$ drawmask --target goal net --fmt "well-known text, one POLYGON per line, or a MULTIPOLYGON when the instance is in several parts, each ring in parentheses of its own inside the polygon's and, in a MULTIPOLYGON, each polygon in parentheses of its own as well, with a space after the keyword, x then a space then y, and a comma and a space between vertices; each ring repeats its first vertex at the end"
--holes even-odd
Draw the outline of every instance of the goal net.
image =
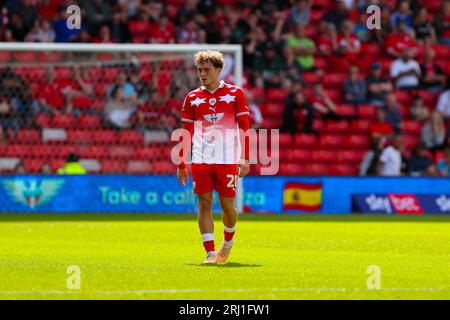
MULTIPOLYGON (((203 49, 219 50, 225 54, 226 64, 221 76, 225 81, 242 86, 242 56, 241 45, 200 45, 76 44, 0 43, 0 173, 54 173, 61 168, 70 154, 75 154, 88 172, 95 174, 107 173, 136 174, 175 174, 176 166, 169 160, 173 144, 170 140, 171 131, 180 126, 181 106, 185 95, 199 85, 196 69, 193 63, 193 53, 203 49)), ((242 186, 240 182, 237 200, 238 209, 242 210, 242 186)))

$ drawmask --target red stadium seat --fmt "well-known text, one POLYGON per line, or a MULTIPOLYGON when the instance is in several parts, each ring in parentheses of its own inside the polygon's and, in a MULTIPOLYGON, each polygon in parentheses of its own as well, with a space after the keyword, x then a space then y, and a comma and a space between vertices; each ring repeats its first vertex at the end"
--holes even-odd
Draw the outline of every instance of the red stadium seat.
POLYGON ((109 151, 107 147, 106 146, 96 145, 88 145, 80 147, 79 152, 79 153, 82 158, 89 159, 107 159, 109 156, 109 151))
POLYGON ((331 163, 335 162, 336 158, 336 151, 333 151, 325 149, 320 149, 322 150, 314 150, 310 153, 312 153, 312 161, 315 163, 331 163))
POLYGON ((126 170, 126 172, 130 174, 143 174, 150 173, 152 169, 150 164, 148 161, 138 160, 131 160, 130 162, 129 160, 126 170))
POLYGON ((403 123, 403 131, 407 134, 415 135, 419 135, 421 133, 422 127, 421 123, 419 121, 409 120, 404 120, 403 123))
POLYGON ((176 166, 172 163, 169 161, 157 161, 152 163, 152 172, 158 174, 173 174, 175 171, 176 173, 176 166))
POLYGON ((30 153, 33 157, 38 158, 47 158, 58 157, 61 155, 58 151, 58 147, 54 145, 50 144, 37 144, 32 146, 31 147, 31 151, 30 153))
POLYGON ((288 95, 288 93, 286 90, 279 88, 271 88, 267 90, 266 94, 266 98, 268 102, 284 102, 288 95))
POLYGON ((94 143, 105 144, 111 144, 116 142, 117 140, 117 135, 116 131, 112 130, 96 130, 93 134, 92 138, 94 143))
POLYGON ((262 108, 264 116, 270 117, 274 117, 274 118, 278 117, 281 118, 285 108, 284 104, 280 103, 267 103, 262 106, 262 108))
POLYGON ((99 128, 101 125, 101 120, 97 115, 93 114, 84 114, 86 115, 82 115, 78 116, 77 121, 77 128, 94 129, 99 128))
POLYGON ((118 134, 118 142, 121 144, 133 145, 136 144, 143 144, 143 135, 141 131, 133 130, 121 130, 118 134))
POLYGON ((309 85, 312 85, 317 83, 321 81, 322 80, 320 75, 315 72, 304 72, 302 78, 303 76, 303 80, 309 85))
POLYGON ((377 107, 370 105, 360 105, 358 109, 358 117, 361 119, 366 119, 371 120, 376 118, 376 109, 377 107))
POLYGON ((363 43, 361 47, 361 51, 362 59, 367 59, 369 55, 370 56, 378 57, 382 54, 382 50, 379 44, 373 43, 363 43))
POLYGON ((341 102, 342 98, 342 93, 341 89, 327 89, 326 91, 330 99, 335 103, 337 103, 341 102))
POLYGON ((330 171, 330 166, 327 164, 323 164, 313 163, 309 165, 305 165, 304 169, 303 167, 302 170, 304 175, 310 176, 314 176, 329 175, 330 171))
POLYGON ((289 162, 297 163, 300 162, 306 162, 311 161, 312 157, 311 151, 310 150, 302 149, 292 149, 294 150, 289 150, 289 156, 288 158, 289 162))
POLYGON ((42 167, 45 162, 45 160, 41 159, 24 159, 24 164, 28 173, 38 173, 40 172, 42 167))
POLYGON ((47 128, 51 127, 50 122, 51 124, 51 116, 48 114, 41 113, 36 116, 36 124, 41 127, 43 128, 47 128))
POLYGON ((325 122, 325 126, 323 132, 330 133, 346 133, 350 131, 350 127, 348 121, 346 120, 329 120, 325 122))
POLYGON ((342 176, 351 176, 358 175, 359 170, 358 166, 347 164, 332 164, 330 168, 330 173, 331 175, 342 176))
POLYGON ((409 92, 408 91, 400 90, 396 90, 395 93, 398 103, 403 105, 410 106, 412 103, 412 98, 409 92))
POLYGON ((318 139, 316 135, 312 134, 311 134, 300 133, 295 135, 295 146, 298 147, 316 147, 318 144, 318 139))
POLYGON ((71 70, 70 68, 66 67, 56 67, 54 71, 55 71, 55 79, 70 79, 72 75, 71 70))
POLYGON ((346 148, 358 150, 365 150, 370 148, 370 139, 368 135, 354 134, 349 134, 351 135, 347 135, 344 139, 344 147, 346 148))
POLYGON ((313 119, 313 129, 319 132, 322 132, 324 130, 325 124, 323 120, 321 119, 313 119))
POLYGON ((126 166, 126 161, 116 160, 102 160, 100 163, 102 173, 121 173, 125 172, 126 166))
POLYGON ((405 146, 407 150, 411 150, 415 149, 418 145, 420 141, 420 136, 410 135, 406 135, 405 134, 404 139, 405 146))
POLYGON ((334 134, 322 134, 320 137, 320 148, 325 149, 343 148, 342 147, 344 137, 340 135, 334 134))
POLYGON ((247 89, 247 91, 253 98, 257 100, 261 100, 265 99, 265 89, 263 88, 249 88, 251 89, 247 89))
POLYGON ((16 157, 20 158, 29 157, 32 155, 31 148, 29 145, 21 144, 10 144, 12 145, 8 145, 5 151, 5 155, 8 157, 16 157))
POLYGON ((293 141, 293 137, 291 134, 287 133, 280 133, 279 137, 279 141, 280 147, 288 147, 292 146, 293 141))
POLYGON ((66 144, 64 145, 56 145, 54 150, 58 154, 54 156, 58 157, 63 158, 65 159, 68 155, 72 153, 78 155, 80 155, 80 149, 83 147, 75 144, 66 144))
POLYGON ((339 115, 346 116, 351 116, 355 117, 357 115, 356 108, 356 107, 350 104, 340 104, 338 105, 337 106, 337 112, 339 115))
POLYGON ((328 73, 324 75, 323 85, 326 87, 342 88, 345 80, 349 77, 347 73, 328 73))
POLYGON ((157 156, 159 152, 159 148, 155 146, 147 146, 145 147, 140 147, 136 148, 135 155, 136 158, 141 159, 153 159, 157 156))
POLYGON ((356 119, 351 121, 351 132, 354 133, 368 134, 369 132, 371 121, 372 120, 362 119, 356 119))
POLYGON ((68 141, 72 143, 90 143, 92 140, 92 131, 86 130, 68 130, 68 141))
POLYGON ((113 145, 109 147, 109 156, 114 159, 114 158, 123 159, 129 159, 133 157, 135 153, 135 151, 133 147, 126 146, 120 145, 113 145))
POLYGON ((271 129, 278 129, 281 127, 282 123, 282 119, 278 118, 272 119, 274 118, 270 119, 265 118, 263 121, 262 126, 262 128, 271 129))
POLYGON ((0 51, 0 63, 8 63, 10 61, 11 57, 11 56, 10 52, 6 51, 0 51))
POLYGON ((59 128, 74 128, 76 125, 76 121, 75 117, 71 114, 54 114, 52 118, 52 127, 59 128))
POLYGON ((436 59, 447 59, 447 61, 450 57, 450 49, 448 45, 442 44, 436 44, 431 47, 434 49, 436 55, 436 59))
POLYGON ((364 155, 364 151, 361 151, 345 150, 343 151, 339 151, 337 154, 337 161, 340 163, 352 163, 356 164, 360 163, 364 155))
POLYGON ((31 129, 22 129, 20 130, 19 130, 14 138, 15 141, 19 143, 30 143, 28 144, 35 143, 39 143, 41 140, 41 133, 39 130, 31 129))

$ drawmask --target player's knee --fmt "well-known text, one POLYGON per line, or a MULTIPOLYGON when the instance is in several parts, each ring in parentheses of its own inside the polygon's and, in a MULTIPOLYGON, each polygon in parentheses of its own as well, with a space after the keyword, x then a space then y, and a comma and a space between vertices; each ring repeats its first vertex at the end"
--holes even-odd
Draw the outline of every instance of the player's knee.
POLYGON ((211 213, 212 207, 212 199, 199 199, 199 209, 200 213, 211 213))

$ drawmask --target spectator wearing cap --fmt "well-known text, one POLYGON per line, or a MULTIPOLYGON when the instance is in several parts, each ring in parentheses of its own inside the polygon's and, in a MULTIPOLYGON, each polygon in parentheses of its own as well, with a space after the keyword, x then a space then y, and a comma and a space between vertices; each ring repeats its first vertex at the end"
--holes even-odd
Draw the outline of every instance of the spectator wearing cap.
POLYGON ((417 61, 412 58, 412 53, 410 49, 404 49, 400 58, 396 59, 391 65, 390 70, 390 75, 395 84, 395 87, 399 89, 413 89, 418 87, 420 82, 421 70, 419 65, 417 61))
POLYGON ((359 77, 359 68, 355 65, 351 65, 350 70, 349 79, 345 80, 343 88, 344 94, 344 102, 354 104, 356 105, 364 103, 366 99, 366 90, 367 92, 366 82, 359 77))
POLYGON ((386 95, 392 92, 393 88, 392 83, 387 79, 382 76, 381 64, 378 62, 374 62, 371 67, 371 70, 369 74, 365 79, 366 83, 367 91, 367 100, 369 104, 373 104, 377 106, 381 106, 385 104, 384 103, 386 95))
POLYGON ((303 70, 314 70, 315 68, 314 55, 316 51, 316 47, 314 41, 308 38, 304 34, 304 27, 300 24, 296 26, 295 33, 288 37, 286 43, 289 46, 293 48, 297 60, 303 70))
POLYGON ((66 174, 71 175, 80 175, 85 174, 88 172, 86 170, 79 161, 79 157, 75 154, 69 154, 63 167, 57 170, 57 174, 62 175, 66 174))
POLYGON ((440 66, 434 63, 435 53, 433 49, 429 46, 426 46, 424 54, 424 62, 420 65, 422 77, 421 78, 421 87, 425 89, 430 90, 434 92, 438 92, 444 88, 446 80, 445 74, 440 66))

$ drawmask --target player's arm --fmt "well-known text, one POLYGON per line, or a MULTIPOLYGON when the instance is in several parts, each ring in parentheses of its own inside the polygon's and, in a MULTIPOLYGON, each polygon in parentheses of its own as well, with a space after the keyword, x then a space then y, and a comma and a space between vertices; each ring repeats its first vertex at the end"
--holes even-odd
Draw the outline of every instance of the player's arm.
POLYGON ((249 143, 250 145, 249 136, 249 110, 246 98, 244 93, 241 88, 238 92, 235 107, 235 114, 238 124, 240 132, 239 139, 240 137, 240 143, 242 148, 241 157, 239 161, 239 176, 242 177, 246 176, 249 172, 249 143))
POLYGON ((188 97, 186 97, 183 104, 182 113, 182 127, 184 131, 180 138, 180 141, 182 145, 179 162, 178 163, 177 176, 178 180, 182 186, 185 186, 188 181, 189 183, 188 172, 186 166, 188 156, 191 150, 192 139, 194 131, 194 116, 192 108, 188 97))

